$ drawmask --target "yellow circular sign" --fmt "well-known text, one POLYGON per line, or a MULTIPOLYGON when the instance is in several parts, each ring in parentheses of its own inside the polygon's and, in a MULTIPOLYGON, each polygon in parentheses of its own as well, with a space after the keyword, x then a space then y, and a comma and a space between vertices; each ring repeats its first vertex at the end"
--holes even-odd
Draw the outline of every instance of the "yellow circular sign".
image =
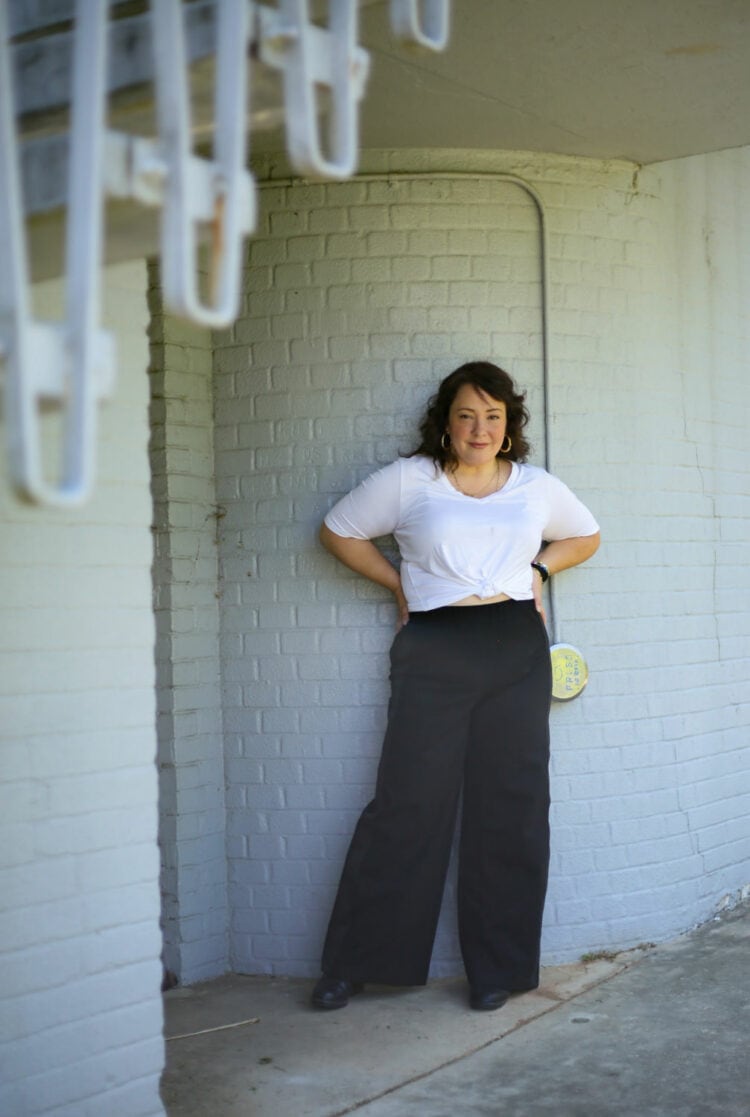
POLYGON ((550 649, 552 668, 552 697, 557 700, 564 701, 574 698, 580 694, 588 681, 588 669, 585 659, 580 651, 571 645, 567 644, 554 644, 550 649))

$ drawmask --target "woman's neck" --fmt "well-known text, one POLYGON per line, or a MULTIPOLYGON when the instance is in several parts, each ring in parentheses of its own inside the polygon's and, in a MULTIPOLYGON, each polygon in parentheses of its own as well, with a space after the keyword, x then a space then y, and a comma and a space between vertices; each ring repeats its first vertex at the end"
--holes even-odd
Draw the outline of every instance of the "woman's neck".
POLYGON ((509 475, 510 467, 504 462, 494 458, 493 461, 477 466, 472 466, 459 462, 452 468, 446 469, 446 474, 454 487, 465 496, 480 497, 490 494, 503 486, 509 475))

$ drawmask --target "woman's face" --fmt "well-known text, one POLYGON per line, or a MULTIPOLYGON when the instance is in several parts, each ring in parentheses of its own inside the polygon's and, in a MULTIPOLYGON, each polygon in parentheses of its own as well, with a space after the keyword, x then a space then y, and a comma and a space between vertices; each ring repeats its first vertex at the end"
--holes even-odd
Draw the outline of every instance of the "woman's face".
POLYGON ((496 457, 505 438, 507 422, 506 404, 489 396, 480 389, 468 384, 459 389, 450 408, 446 430, 450 438, 451 448, 461 464, 473 467, 485 465, 496 457))

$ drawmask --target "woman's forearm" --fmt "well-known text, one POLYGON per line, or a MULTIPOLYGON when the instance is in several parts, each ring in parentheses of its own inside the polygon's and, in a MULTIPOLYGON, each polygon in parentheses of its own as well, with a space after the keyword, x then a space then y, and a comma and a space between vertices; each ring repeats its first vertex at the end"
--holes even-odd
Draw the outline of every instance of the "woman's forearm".
POLYGON ((333 532, 324 523, 320 532, 320 539, 324 547, 345 565, 372 581, 396 593, 401 590, 400 574, 371 541, 342 537, 333 532))
POLYGON ((599 546, 601 536, 597 533, 589 536, 576 537, 555 541, 548 544, 536 555, 536 560, 544 564, 552 575, 580 564, 592 556, 599 546))
POLYGON ((346 566, 373 582, 386 588, 394 594, 398 611, 398 629, 409 622, 409 611, 402 587, 399 573, 371 541, 361 540, 339 536, 323 524, 320 531, 320 540, 325 548, 346 566))

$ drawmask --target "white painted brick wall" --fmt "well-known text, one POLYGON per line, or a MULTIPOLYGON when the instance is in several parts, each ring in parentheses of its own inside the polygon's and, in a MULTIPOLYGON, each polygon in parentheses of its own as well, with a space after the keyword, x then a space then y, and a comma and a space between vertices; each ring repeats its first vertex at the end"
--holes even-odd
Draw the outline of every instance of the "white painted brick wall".
MULTIPOLYGON (((153 649, 151 505, 149 494, 146 268, 143 262, 108 269, 104 292, 107 322, 116 332, 119 370, 115 398, 101 409, 97 489, 94 500, 78 511, 53 511, 20 505, 9 493, 4 465, 0 492, 3 526, 0 538, 0 746, 2 753, 0 812, 0 1111, 8 1116, 151 1117, 163 1113, 157 1086, 163 1061, 157 835, 157 792, 153 649)), ((51 282, 36 291, 42 314, 59 312, 62 292, 51 282)))
MULTIPOLYGON (((603 523, 604 547, 588 566, 558 579, 559 636, 583 647, 592 677, 584 697, 553 711, 554 850, 544 946, 546 961, 570 959, 585 950, 663 937, 689 926, 750 877, 747 833, 748 603, 740 554, 747 545, 747 309, 747 257, 734 248, 747 235, 748 153, 732 153, 636 172, 631 164, 495 153, 384 153, 365 153, 362 169, 390 176, 338 185, 272 184, 263 190, 264 225, 250 246, 245 314, 216 352, 217 491, 228 513, 222 524, 222 629, 233 964, 239 970, 313 974, 341 863, 356 813, 371 795, 387 696, 386 665, 394 618, 389 596, 343 570, 315 542, 325 508, 369 471, 414 445, 414 421, 440 377, 465 359, 488 355, 507 365, 530 392, 534 442, 541 447, 538 257, 534 209, 520 189, 499 181, 400 177, 397 171, 507 171, 527 177, 543 195, 549 220, 553 468, 587 500, 603 523), (743 296, 733 294, 740 268, 743 296)), ((450 883, 432 972, 459 971, 450 883)))
POLYGON ((213 432, 212 341, 210 332, 164 314, 156 265, 149 266, 151 364, 151 454, 155 550, 154 572, 160 790, 160 842, 162 854, 162 912, 165 968, 186 984, 225 973, 228 963, 224 771, 219 656, 218 567, 217 542, 222 513, 215 496, 213 432))

